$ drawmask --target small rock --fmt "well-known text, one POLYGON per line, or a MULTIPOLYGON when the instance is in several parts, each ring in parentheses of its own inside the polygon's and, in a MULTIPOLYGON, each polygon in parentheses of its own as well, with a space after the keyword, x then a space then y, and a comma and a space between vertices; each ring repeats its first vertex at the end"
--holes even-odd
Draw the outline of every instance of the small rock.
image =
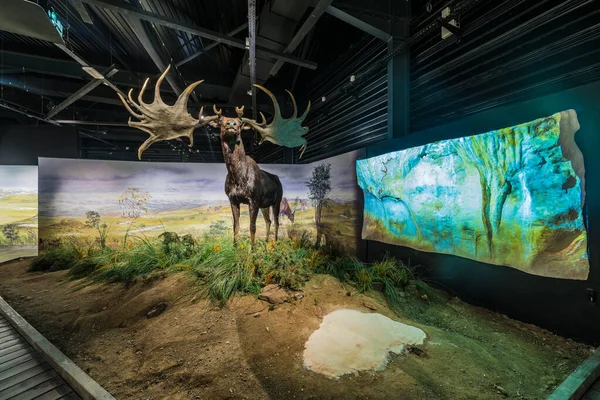
POLYGON ((281 304, 286 302, 290 300, 291 298, 287 291, 276 284, 269 284, 262 289, 260 295, 257 297, 261 300, 266 301, 272 304, 281 304))
POLYGON ((271 332, 270 331, 268 327, 265 328, 267 332, 271 332))
POLYGON ((154 309, 153 309, 147 314, 147 318, 153 318, 161 314, 167 309, 168 305, 166 302, 160 302, 162 303, 157 304, 154 309))
POLYGON ((494 384, 493 387, 494 390, 498 393, 507 398, 509 397, 509 395, 507 391, 501 387, 497 385, 494 384))
POLYGON ((372 302, 366 301, 363 300, 362 304, 367 308, 373 310, 377 310, 377 308, 372 302))
POLYGON ((409 354, 413 354, 420 357, 426 355, 424 351, 420 348, 415 346, 407 346, 407 348, 406 349, 409 354))
POLYGON ((260 317, 260 313, 258 312, 256 313, 255 314, 254 312, 253 317, 256 318, 260 317))

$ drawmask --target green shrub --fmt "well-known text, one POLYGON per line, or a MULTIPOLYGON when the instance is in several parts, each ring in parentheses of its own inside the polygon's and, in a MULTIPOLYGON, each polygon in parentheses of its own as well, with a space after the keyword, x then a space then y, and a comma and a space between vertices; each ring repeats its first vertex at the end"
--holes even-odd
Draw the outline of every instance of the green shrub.
POLYGON ((94 257, 86 257, 75 262, 68 272, 68 277, 71 279, 79 279, 87 277, 94 274, 101 265, 98 264, 98 259, 94 257))
POLYGON ((435 290, 416 278, 414 269, 393 258, 387 257, 372 264, 365 264, 355 257, 342 253, 339 248, 329 247, 314 248, 310 236, 299 232, 295 237, 274 242, 257 241, 252 247, 248 241, 240 241, 236 247, 229 236, 206 235, 196 240, 190 234, 180 238, 172 232, 165 232, 158 239, 132 238, 138 240, 118 248, 100 247, 74 240, 65 240, 48 249, 32 262, 30 271, 51 271, 61 269, 70 269, 68 276, 72 279, 88 278, 98 281, 113 283, 131 283, 139 277, 145 282, 153 276, 163 276, 169 272, 190 271, 203 283, 205 293, 215 304, 224 305, 235 294, 257 294, 262 286, 273 283, 295 290, 301 290, 304 285, 315 273, 332 275, 343 282, 355 286, 359 292, 382 291, 391 304, 400 304, 408 292, 428 300, 435 296, 435 290))
POLYGON ((64 245, 62 246, 54 247, 47 250, 33 260, 29 268, 30 271, 55 271, 68 269, 75 265, 76 262, 83 256, 75 246, 64 245))

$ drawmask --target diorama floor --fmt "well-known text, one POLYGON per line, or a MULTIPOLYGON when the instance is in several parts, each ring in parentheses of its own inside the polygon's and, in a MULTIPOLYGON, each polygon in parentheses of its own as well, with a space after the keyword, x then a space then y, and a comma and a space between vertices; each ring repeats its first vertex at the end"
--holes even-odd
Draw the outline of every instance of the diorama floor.
POLYGON ((29 259, 0 264, 0 294, 28 321, 118 399, 463 399, 544 399, 592 352, 592 348, 554 335, 537 327, 512 320, 502 315, 468 305, 455 298, 440 300, 415 299, 406 301, 406 312, 390 310, 380 295, 364 296, 329 276, 317 276, 306 284, 304 299, 273 308, 251 296, 234 298, 225 309, 215 308, 200 295, 198 282, 184 272, 148 281, 140 280, 129 287, 68 280, 65 271, 46 273, 27 273, 29 259), (421 350, 391 357, 385 370, 364 372, 332 380, 303 368, 302 355, 307 339, 319 326, 324 315, 342 308, 381 313, 393 319, 419 327, 428 335, 421 350), (155 318, 148 318, 147 313, 162 301, 168 303, 166 310, 155 318))

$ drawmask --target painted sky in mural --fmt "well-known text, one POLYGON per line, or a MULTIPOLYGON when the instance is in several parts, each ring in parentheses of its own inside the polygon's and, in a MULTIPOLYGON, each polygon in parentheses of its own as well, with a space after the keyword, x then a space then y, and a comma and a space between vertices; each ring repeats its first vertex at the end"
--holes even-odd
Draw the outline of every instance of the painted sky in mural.
MULTIPOLYGON (((94 238, 99 233, 89 226, 86 214, 92 211, 100 215, 102 222, 110 226, 110 239, 117 242, 128 234, 158 235, 165 231, 197 235, 208 233, 229 234, 232 223, 231 210, 223 187, 227 172, 224 164, 185 163, 158 163, 40 158, 39 190, 40 194, 40 236, 47 241, 71 236, 94 238), (143 204, 143 210, 126 208, 118 200, 127 193, 136 195, 143 204)), ((295 219, 281 216, 283 237, 293 231, 314 230, 314 209, 308 198, 308 189, 306 183, 316 165, 322 163, 331 164, 331 191, 328 196, 334 206, 327 210, 326 220, 329 237, 343 244, 345 248, 353 249, 361 230, 355 227, 363 217, 356 211, 356 201, 361 194, 356 182, 355 161, 359 153, 353 152, 311 164, 297 164, 293 165, 267 164, 259 166, 266 171, 278 175, 283 185, 284 194, 295 213, 295 219)), ((241 234, 248 230, 248 206, 242 206, 241 234)), ((263 234, 264 224, 261 217, 257 224, 259 238, 263 234)))
MULTIPOLYGON (((116 201, 126 188, 135 187, 152 195, 148 205, 150 213, 196 207, 215 202, 227 202, 224 187, 226 169, 224 164, 214 164, 154 163, 59 159, 40 159, 40 191, 41 215, 46 217, 63 216, 77 216, 91 209, 107 214, 119 214, 120 210, 116 201)), ((289 198, 306 197, 305 177, 310 166, 268 165, 263 168, 279 176, 284 186, 284 195, 289 198)))
POLYGON ((532 274, 567 279, 587 279, 589 264, 587 253, 587 235, 582 216, 582 207, 585 193, 583 157, 574 140, 574 134, 579 128, 576 112, 571 110, 527 123, 474 136, 442 141, 357 161, 358 182, 365 194, 365 210, 362 237, 368 239, 402 245, 425 251, 452 254, 493 264, 511 266, 532 274))

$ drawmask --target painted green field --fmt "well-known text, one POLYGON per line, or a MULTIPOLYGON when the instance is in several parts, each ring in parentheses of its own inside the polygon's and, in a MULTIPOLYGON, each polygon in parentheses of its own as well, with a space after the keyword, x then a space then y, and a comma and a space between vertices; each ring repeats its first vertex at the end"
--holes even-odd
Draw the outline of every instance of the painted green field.
MULTIPOLYGON (((197 237, 206 234, 213 235, 232 234, 232 219, 231 210, 228 204, 212 204, 202 207, 147 214, 135 219, 115 216, 101 216, 100 224, 107 224, 107 243, 122 244, 125 238, 140 237, 151 238, 156 237, 165 232, 175 232, 180 235, 189 234, 197 237)), ((326 240, 339 242, 343 248, 353 249, 355 245, 356 231, 356 216, 352 214, 352 204, 333 203, 331 207, 324 211, 323 218, 326 240)), ((88 225, 86 216, 76 218, 70 217, 40 218, 40 236, 47 242, 68 237, 74 237, 86 241, 95 241, 99 236, 99 230, 88 225)), ((285 216, 280 216, 280 238, 291 238, 305 232, 309 234, 312 240, 316 240, 316 229, 314 223, 314 209, 310 207, 307 211, 296 210, 294 224, 285 216)), ((247 206, 242 206, 240 225, 240 236, 249 236, 249 218, 247 206)), ((257 222, 257 239, 264 239, 266 234, 266 225, 260 213, 257 222)), ((271 236, 274 229, 272 225, 271 236)))
POLYGON ((0 198, 0 246, 31 245, 37 245, 37 236, 38 220, 37 216, 38 200, 37 194, 18 194, 0 198))
POLYGON ((31 219, 37 215, 38 202, 38 198, 37 194, 20 194, 16 195, 13 195, 0 198, 0 225, 13 224, 21 223, 21 221, 31 219))

